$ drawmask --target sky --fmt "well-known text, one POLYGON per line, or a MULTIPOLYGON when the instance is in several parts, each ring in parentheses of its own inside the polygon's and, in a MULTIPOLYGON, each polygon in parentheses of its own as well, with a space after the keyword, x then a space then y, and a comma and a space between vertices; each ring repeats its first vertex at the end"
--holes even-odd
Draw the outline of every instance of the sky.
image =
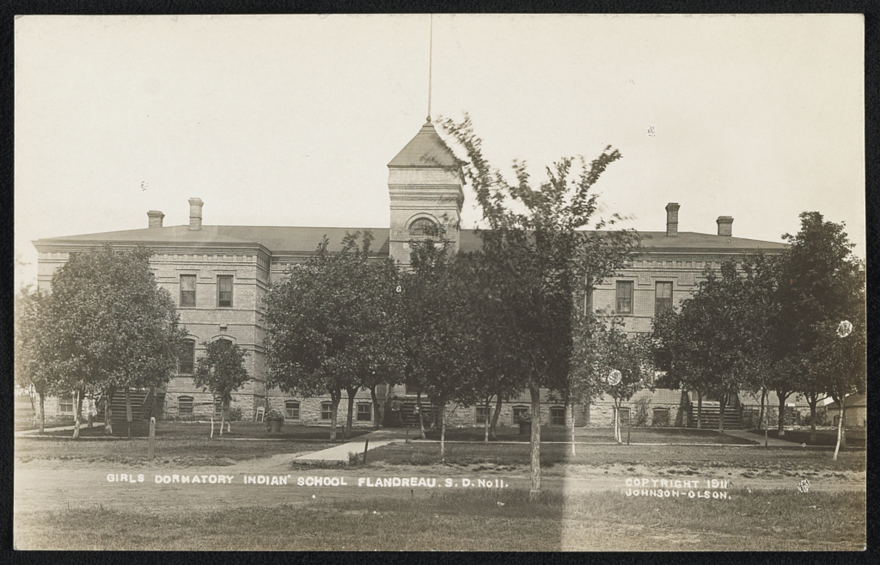
MULTIPOLYGON (((162 210, 165 226, 187 224, 190 196, 204 200, 204 224, 386 228, 389 222, 388 163, 418 131, 428 115, 429 58, 431 62, 431 117, 460 119, 467 111, 493 165, 508 173, 513 159, 526 160, 535 178, 560 157, 582 155, 591 161, 609 144, 623 153, 597 183, 603 216, 617 213, 630 218, 622 225, 646 231, 665 230, 665 204, 679 202, 679 231, 715 233, 717 216, 734 216, 733 236, 772 241, 799 230, 799 213, 818 210, 833 222, 845 222, 857 255, 865 258, 864 35, 861 15, 610 16, 592 15, 434 15, 381 16, 26 16, 15 21, 15 225, 16 287, 37 281, 35 239, 147 227, 147 210, 162 210)), ((461 226, 475 228, 481 215, 467 186, 461 226)))

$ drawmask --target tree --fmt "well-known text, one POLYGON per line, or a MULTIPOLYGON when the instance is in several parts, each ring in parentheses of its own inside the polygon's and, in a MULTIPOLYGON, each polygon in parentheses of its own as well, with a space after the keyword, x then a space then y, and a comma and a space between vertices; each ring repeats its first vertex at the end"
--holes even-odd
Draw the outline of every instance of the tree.
POLYGON ((447 417, 447 405, 451 402, 468 406, 475 404, 479 397, 478 383, 483 371, 481 319, 478 314, 477 304, 473 301, 475 281, 471 276, 474 272, 466 268, 460 259, 450 254, 450 243, 439 229, 422 241, 411 241, 411 271, 403 276, 403 302, 406 360, 405 380, 407 387, 426 394, 434 406, 438 407, 441 431, 440 452, 441 459, 445 458, 445 437, 447 417))
POLYGON ((47 346, 47 333, 50 323, 46 318, 47 313, 48 295, 24 286, 15 298, 15 379, 17 384, 28 391, 32 398, 34 394, 38 397, 39 413, 39 432, 43 434, 45 423, 45 399, 52 391, 53 379, 41 356, 47 346))
MULTIPOLYGON (((540 418, 541 388, 559 389, 568 375, 572 344, 572 319, 574 293, 587 281, 597 282, 625 264, 638 243, 632 233, 616 231, 599 236, 581 231, 588 226, 597 206, 597 195, 591 190, 608 165, 620 158, 620 153, 609 147, 589 164, 583 159, 564 158, 546 170, 548 179, 534 188, 525 163, 513 161, 514 182, 509 182, 483 156, 481 139, 474 134, 470 118, 466 115, 461 124, 448 119, 442 122, 444 130, 458 142, 466 156, 461 165, 466 179, 475 191, 484 221, 490 229, 478 232, 483 242, 478 258, 491 272, 491 282, 484 290, 486 300, 498 300, 503 321, 503 340, 516 366, 522 388, 528 389, 531 397, 532 431, 530 446, 530 497, 536 498, 540 491, 540 418)), ((595 227, 601 229, 607 225, 600 221, 595 227)))
MULTIPOLYGON (((844 225, 826 221, 819 212, 805 212, 800 215, 801 229, 796 235, 784 234, 783 238, 790 244, 781 263, 779 278, 780 327, 777 331, 776 351, 781 362, 801 376, 795 386, 798 392, 805 394, 811 405, 811 417, 815 422, 815 408, 820 390, 838 402, 843 416, 846 395, 864 390, 866 378, 865 281, 864 265, 852 255, 853 244, 848 240, 844 225), (852 335, 839 339, 836 329, 843 320, 853 324, 852 335)), ((845 444, 845 430, 840 425, 838 445, 845 444)))
POLYGON ((344 389, 349 393, 348 429, 351 424, 352 399, 360 386, 370 386, 376 408, 375 385, 378 378, 390 378, 398 369, 395 323, 396 268, 391 262, 371 259, 372 234, 365 232, 359 248, 360 232, 345 236, 340 253, 330 253, 326 236, 306 263, 292 267, 286 279, 275 284, 265 299, 268 332, 266 340, 269 384, 287 392, 308 396, 328 392, 332 402, 330 440, 336 440, 338 406, 344 389))
POLYGON ((251 379, 244 365, 244 361, 249 353, 227 339, 219 339, 214 341, 202 343, 206 349, 206 354, 198 359, 194 379, 194 385, 205 390, 210 390, 214 396, 220 403, 221 408, 220 437, 222 437, 228 409, 232 399, 232 394, 251 379))
POLYGON ((571 376, 570 393, 578 402, 587 403, 599 395, 606 394, 612 397, 614 404, 614 433, 616 441, 621 442, 619 412, 622 404, 647 385, 646 377, 652 369, 650 340, 643 336, 629 337, 623 330, 623 319, 617 316, 598 318, 587 312, 581 319, 575 341, 571 376))
MULTIPOLYGON (((108 397, 121 387, 155 387, 167 382, 176 366, 186 330, 179 327, 176 307, 168 291, 158 287, 149 263, 151 251, 142 247, 116 251, 109 243, 99 250, 81 253, 72 253, 68 261, 53 277, 47 311, 50 327, 42 357, 46 369, 52 376, 55 392, 71 392, 75 400, 75 417, 74 438, 79 436, 80 414, 84 396, 102 394, 108 397)), ((108 432, 112 432, 111 413, 107 401, 108 432)), ((129 430, 132 418, 130 403, 126 393, 129 430)))
POLYGON ((705 280, 695 294, 681 303, 679 312, 665 312, 654 320, 654 337, 661 349, 668 352, 671 358, 670 370, 661 382, 664 386, 682 387, 698 393, 697 428, 702 426, 702 399, 705 394, 712 393, 718 396, 720 410, 719 431, 723 432, 725 410, 733 395, 743 390, 753 390, 766 374, 768 362, 764 345, 767 335, 767 298, 771 282, 768 278, 768 267, 763 257, 747 259, 742 267, 734 261, 724 261, 718 274, 710 268, 704 271, 705 280))

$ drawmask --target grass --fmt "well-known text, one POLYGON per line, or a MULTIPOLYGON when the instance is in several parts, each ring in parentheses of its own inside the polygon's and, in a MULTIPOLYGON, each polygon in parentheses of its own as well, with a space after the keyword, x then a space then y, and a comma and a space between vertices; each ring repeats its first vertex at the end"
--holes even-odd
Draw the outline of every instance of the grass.
POLYGON ((537 502, 529 502, 524 491, 497 491, 457 491, 429 497, 395 499, 390 497, 317 501, 306 504, 207 510, 187 510, 146 514, 97 507, 48 513, 24 512, 16 515, 14 542, 18 549, 269 550, 472 550, 495 551, 622 550, 645 551, 688 550, 859 550, 865 546, 865 496, 859 492, 800 494, 794 491, 731 492, 729 500, 627 498, 617 491, 574 495, 544 494, 537 502))
POLYGON ((148 441, 123 439, 106 441, 85 439, 81 440, 33 438, 15 438, 15 463, 27 463, 34 460, 56 460, 91 463, 100 462, 136 466, 148 465, 153 466, 166 464, 176 467, 209 466, 223 466, 246 460, 266 457, 283 453, 296 453, 323 449, 332 445, 312 442, 280 441, 229 441, 202 437, 186 439, 156 439, 156 460, 148 460, 148 441))
MULTIPOLYGON (((685 464, 695 467, 741 467, 747 472, 768 470, 794 476, 806 472, 864 471, 866 463, 865 452, 842 452, 838 461, 833 461, 831 452, 800 449, 785 449, 754 447, 649 446, 603 445, 578 446, 577 456, 570 456, 570 446, 562 444, 541 445, 542 468, 550 468, 558 464, 601 466, 617 464, 625 465, 678 466, 685 464)), ((529 444, 458 444, 446 445, 446 464, 458 465, 487 464, 507 466, 529 466, 529 444)), ((440 463, 439 444, 412 442, 384 446, 369 451, 367 465, 432 465, 440 463)))
MULTIPOLYGON (((752 443, 737 437, 719 433, 715 430, 680 428, 658 428, 632 428, 629 433, 631 443, 676 443, 694 444, 703 443, 738 444, 748 444, 752 443)), ((576 429, 575 441, 586 443, 604 443, 615 442, 612 428, 596 428, 584 427, 576 429)), ((484 442, 484 428, 459 428, 446 431, 446 439, 452 441, 467 441, 484 442)), ((541 430, 541 442, 571 442, 570 430, 561 426, 545 426, 541 430)), ((519 427, 505 426, 498 426, 496 437, 496 441, 514 441, 527 443, 531 440, 528 435, 519 435, 519 427)), ((426 433, 426 439, 440 440, 440 432, 436 430, 426 433)), ((627 428, 623 427, 622 433, 625 442, 627 437, 627 428)))
MULTIPOLYGON (((231 432, 224 432, 224 437, 231 438, 304 440, 329 441, 330 426, 304 426, 285 423, 280 433, 268 433, 264 423, 245 421, 231 422, 231 432)), ((156 439, 174 438, 185 439, 207 438, 210 434, 211 422, 158 421, 156 427, 156 439)), ((107 438, 108 434, 103 427, 88 428, 84 423, 79 433, 81 438, 107 438)), ((71 438, 73 432, 69 430, 46 430, 43 436, 71 438)), ((369 433, 372 429, 354 428, 350 437, 357 437, 369 433)), ((214 425, 214 436, 219 437, 219 418, 214 425)), ((342 441, 342 426, 337 429, 337 441, 342 441)))
MULTIPOLYGON (((821 446, 835 446, 837 441, 837 429, 833 430, 816 430, 816 442, 810 442, 810 430, 786 430, 784 436, 780 437, 777 430, 768 430, 767 434, 770 438, 783 440, 792 442, 795 444, 801 444, 821 446)), ((847 449, 865 449, 865 433, 857 431, 847 431, 847 449)), ((755 436, 757 441, 762 441, 764 436, 764 431, 750 430, 755 436)))

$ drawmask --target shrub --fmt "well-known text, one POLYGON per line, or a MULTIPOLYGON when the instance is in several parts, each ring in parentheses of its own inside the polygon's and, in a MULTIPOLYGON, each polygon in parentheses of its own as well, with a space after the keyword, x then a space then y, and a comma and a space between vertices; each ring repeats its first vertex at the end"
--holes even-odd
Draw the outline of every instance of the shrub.
POLYGON ((642 427, 647 424, 649 417, 649 413, 648 411, 650 403, 650 398, 644 397, 634 401, 635 411, 633 418, 632 425, 636 427, 642 427))
POLYGON ((228 419, 231 421, 240 421, 242 418, 242 411, 241 407, 236 406, 229 409, 228 412, 228 419))

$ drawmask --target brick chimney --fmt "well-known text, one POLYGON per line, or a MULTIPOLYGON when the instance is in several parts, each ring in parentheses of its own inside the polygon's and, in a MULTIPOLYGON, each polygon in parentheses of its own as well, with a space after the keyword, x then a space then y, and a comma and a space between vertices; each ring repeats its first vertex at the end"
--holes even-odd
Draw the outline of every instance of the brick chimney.
POLYGON ((189 230, 200 230, 202 225, 202 209, 204 202, 199 198, 195 197, 189 199, 190 209, 190 219, 189 230))
POLYGON ((717 225, 717 235, 731 237, 732 235, 732 224, 734 220, 733 217, 727 216, 721 216, 716 219, 717 225))
POLYGON ((164 214, 160 211, 155 210, 151 210, 147 212, 147 214, 149 219, 148 228, 159 228, 163 227, 163 222, 164 214))
POLYGON ((666 233, 667 237, 677 237, 678 233, 678 212, 680 207, 679 203, 669 202, 665 208, 667 212, 667 226, 666 233))

